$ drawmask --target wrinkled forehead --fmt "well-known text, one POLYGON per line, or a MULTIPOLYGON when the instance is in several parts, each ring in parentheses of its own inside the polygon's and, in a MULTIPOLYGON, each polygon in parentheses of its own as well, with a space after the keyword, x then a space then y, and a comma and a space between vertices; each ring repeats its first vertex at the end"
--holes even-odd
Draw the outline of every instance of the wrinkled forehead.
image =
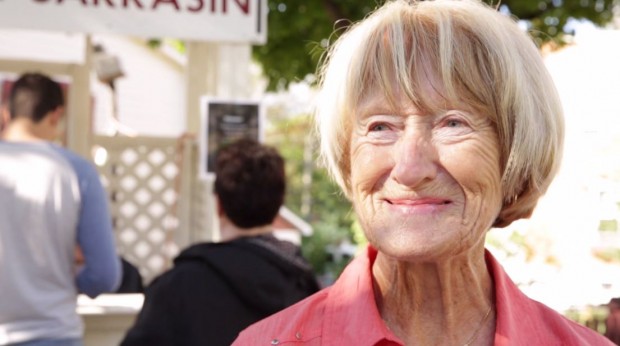
POLYGON ((393 76, 388 81, 378 80, 366 82, 363 92, 358 94, 357 98, 351 100, 351 105, 355 110, 355 114, 362 114, 368 111, 386 111, 392 114, 403 114, 414 108, 418 114, 434 114, 451 109, 462 109, 466 105, 459 105, 457 100, 451 100, 446 97, 444 85, 435 77, 431 75, 424 82, 417 85, 411 86, 411 90, 406 90, 409 86, 407 82, 400 81, 393 76))

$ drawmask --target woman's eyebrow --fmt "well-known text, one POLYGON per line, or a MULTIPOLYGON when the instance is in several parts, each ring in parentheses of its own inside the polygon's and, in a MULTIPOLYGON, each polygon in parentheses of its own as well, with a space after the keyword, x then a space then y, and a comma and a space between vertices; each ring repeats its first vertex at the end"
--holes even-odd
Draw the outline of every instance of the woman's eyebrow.
POLYGON ((385 105, 380 102, 369 102, 364 104, 357 108, 357 113, 364 116, 377 115, 396 115, 398 112, 391 108, 385 105))

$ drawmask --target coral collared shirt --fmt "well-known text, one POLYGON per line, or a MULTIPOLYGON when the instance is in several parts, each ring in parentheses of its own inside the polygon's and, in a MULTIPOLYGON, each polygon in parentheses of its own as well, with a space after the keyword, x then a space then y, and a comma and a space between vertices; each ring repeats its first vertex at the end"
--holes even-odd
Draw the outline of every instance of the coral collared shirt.
MULTIPOLYGON (((234 342, 233 346, 281 345, 330 346, 354 345, 359 346, 391 346, 404 345, 401 341, 389 331, 380 316, 374 299, 371 270, 378 251, 369 246, 367 253, 353 260, 333 285, 298 303, 245 329, 234 342)), ((525 296, 510 279, 495 258, 487 250, 486 261, 494 280, 496 301, 496 331, 494 345, 613 345, 610 341, 592 330, 571 321, 544 305, 525 296)))

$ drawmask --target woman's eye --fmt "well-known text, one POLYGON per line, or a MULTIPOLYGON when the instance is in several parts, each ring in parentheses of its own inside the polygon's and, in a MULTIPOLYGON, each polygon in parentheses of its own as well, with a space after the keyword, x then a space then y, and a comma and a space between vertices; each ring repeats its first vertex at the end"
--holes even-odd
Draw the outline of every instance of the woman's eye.
POLYGON ((448 116, 442 119, 435 125, 437 133, 441 134, 442 138, 459 138, 472 132, 473 130, 470 123, 466 117, 457 115, 458 116, 448 116))
POLYGON ((375 124, 371 125, 369 130, 372 131, 384 131, 388 129, 388 127, 386 124, 380 123, 379 124, 375 124))
POLYGON ((459 120, 455 119, 449 119, 445 122, 445 126, 447 127, 456 128, 454 127, 459 127, 463 125, 463 122, 459 120))

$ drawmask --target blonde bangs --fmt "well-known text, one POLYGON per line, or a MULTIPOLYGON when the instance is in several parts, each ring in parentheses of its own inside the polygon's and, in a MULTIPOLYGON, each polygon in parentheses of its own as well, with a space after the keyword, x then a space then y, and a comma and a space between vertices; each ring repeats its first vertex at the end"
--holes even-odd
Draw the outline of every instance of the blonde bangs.
POLYGON ((420 2, 409 6, 408 11, 394 11, 393 16, 385 16, 372 30, 365 41, 360 45, 348 69, 348 85, 362 86, 350 89, 345 101, 347 109, 354 109, 366 97, 380 93, 385 97, 387 103, 397 110, 403 97, 423 112, 431 114, 466 105, 475 111, 484 113, 495 123, 497 93, 493 81, 501 69, 493 67, 493 62, 483 44, 463 23, 455 22, 452 17, 431 11, 428 13, 419 8, 420 2))

